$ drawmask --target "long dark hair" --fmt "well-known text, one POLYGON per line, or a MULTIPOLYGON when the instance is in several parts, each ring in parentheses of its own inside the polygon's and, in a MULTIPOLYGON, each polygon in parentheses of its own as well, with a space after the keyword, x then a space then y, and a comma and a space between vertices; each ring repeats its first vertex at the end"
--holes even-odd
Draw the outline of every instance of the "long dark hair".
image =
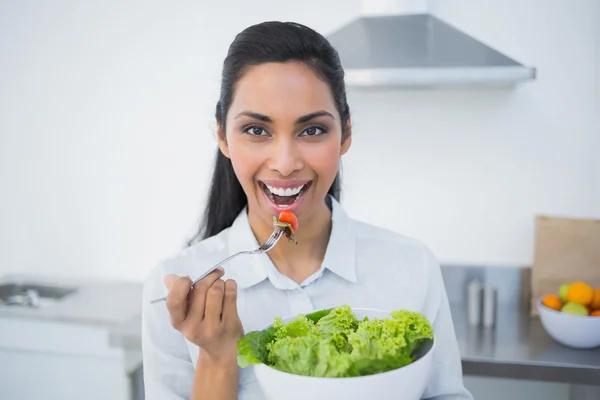
MULTIPOLYGON (((270 21, 251 26, 237 35, 231 45, 224 61, 221 82, 220 98, 216 106, 216 118, 220 134, 225 134, 226 115, 232 102, 235 89, 235 85, 249 67, 269 62, 283 62, 296 61, 303 62, 314 70, 321 79, 329 84, 343 127, 342 138, 345 139, 350 133, 349 123, 350 111, 347 103, 343 69, 337 52, 322 35, 303 25, 296 23, 270 21)), ((213 236, 232 225, 234 220, 247 204, 247 198, 235 174, 231 161, 217 149, 215 165, 213 172, 209 194, 203 220, 198 231, 188 244, 213 236)), ((339 201, 341 192, 339 171, 328 193, 339 201)))

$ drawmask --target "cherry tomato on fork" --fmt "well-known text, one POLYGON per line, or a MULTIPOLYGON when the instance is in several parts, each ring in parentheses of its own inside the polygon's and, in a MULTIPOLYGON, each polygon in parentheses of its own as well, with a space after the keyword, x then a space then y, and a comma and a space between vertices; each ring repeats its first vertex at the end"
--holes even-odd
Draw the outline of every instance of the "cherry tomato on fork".
POLYGON ((289 223, 294 231, 295 232, 297 231, 298 227, 298 220, 296 216, 293 212, 288 210, 283 210, 279 215, 279 221, 289 223))

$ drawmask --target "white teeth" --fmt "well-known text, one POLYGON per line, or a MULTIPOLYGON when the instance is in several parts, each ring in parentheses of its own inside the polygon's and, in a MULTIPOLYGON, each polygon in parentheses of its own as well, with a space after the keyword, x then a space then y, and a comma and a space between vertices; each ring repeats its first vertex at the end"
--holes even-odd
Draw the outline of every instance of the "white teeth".
POLYGON ((273 194, 280 196, 290 196, 298 194, 302 189, 305 185, 302 185, 296 188, 278 188, 267 185, 266 185, 269 191, 273 194))

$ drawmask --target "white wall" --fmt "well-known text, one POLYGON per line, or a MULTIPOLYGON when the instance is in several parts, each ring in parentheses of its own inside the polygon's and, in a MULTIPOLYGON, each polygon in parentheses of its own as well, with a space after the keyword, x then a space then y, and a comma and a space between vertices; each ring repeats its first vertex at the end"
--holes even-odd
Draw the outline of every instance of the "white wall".
MULTIPOLYGON (((360 8, 359 0, 341 4, 334 0, 283 3, 278 1, 214 2, 183 1, 170 6, 158 1, 137 2, 39 2, 0 2, 0 269, 0 273, 19 271, 133 279, 141 279, 159 259, 175 251, 193 227, 202 208, 215 146, 212 118, 222 60, 234 35, 249 24, 269 19, 296 20, 327 33, 354 17, 360 8), (233 4, 239 14, 226 10, 233 4)), ((497 264, 523 264, 531 261, 533 215, 539 212, 578 216, 599 215, 600 185, 593 189, 594 176, 592 134, 600 129, 600 122, 593 120, 593 82, 600 76, 593 66, 594 29, 600 22, 595 0, 573 2, 540 0, 494 2, 473 0, 460 2, 432 2, 436 14, 514 57, 539 69, 539 80, 514 90, 349 92, 355 121, 355 143, 345 162, 345 204, 352 215, 420 238, 432 247, 442 261, 497 264)))

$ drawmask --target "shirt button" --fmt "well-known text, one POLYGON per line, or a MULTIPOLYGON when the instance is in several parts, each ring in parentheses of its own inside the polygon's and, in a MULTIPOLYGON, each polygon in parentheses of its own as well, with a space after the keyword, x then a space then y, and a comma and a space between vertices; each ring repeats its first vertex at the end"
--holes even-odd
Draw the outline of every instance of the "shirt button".
POLYGON ((300 301, 304 301, 306 300, 306 296, 302 294, 298 294, 297 297, 298 300, 300 301))

